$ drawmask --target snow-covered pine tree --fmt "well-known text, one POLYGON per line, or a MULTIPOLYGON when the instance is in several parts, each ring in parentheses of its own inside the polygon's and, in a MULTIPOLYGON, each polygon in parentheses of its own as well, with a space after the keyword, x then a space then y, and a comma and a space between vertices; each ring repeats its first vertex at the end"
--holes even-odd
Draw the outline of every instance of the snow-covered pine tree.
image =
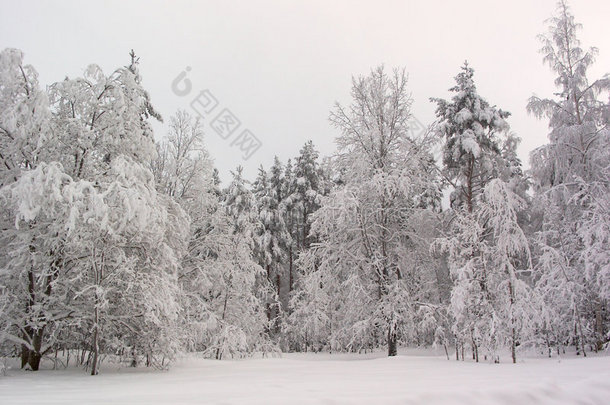
POLYGON ((288 296, 292 293, 297 276, 296 262, 300 253, 308 249, 311 243, 315 241, 310 233, 311 221, 310 217, 320 206, 320 198, 328 192, 325 188, 327 182, 326 176, 318 161, 320 157, 311 140, 304 144, 300 151, 299 156, 294 159, 294 166, 289 158, 284 174, 282 204, 282 209, 290 239, 286 244, 288 260, 288 296))
POLYGON ((530 97, 528 111, 538 117, 549 119, 549 142, 531 153, 531 173, 534 181, 537 205, 543 214, 543 223, 536 239, 541 253, 537 266, 538 287, 554 315, 549 317, 551 323, 546 329, 556 331, 556 345, 572 343, 586 356, 585 344, 590 344, 598 351, 606 340, 610 325, 608 291, 608 231, 609 227, 607 197, 610 192, 608 177, 610 131, 608 126, 609 112, 608 95, 610 80, 608 76, 590 83, 586 71, 594 62, 597 49, 583 50, 576 34, 582 26, 577 23, 566 2, 562 0, 558 3, 556 15, 550 19, 548 34, 540 36, 544 61, 557 75, 555 83, 559 90, 557 99, 542 99, 536 96, 530 97))
POLYGON ((532 330, 517 325, 516 311, 526 320, 533 315, 523 313, 527 296, 527 285, 518 276, 519 270, 530 269, 529 245, 518 222, 518 215, 525 207, 525 201, 514 193, 525 194, 526 186, 515 151, 518 140, 514 135, 508 135, 508 125, 505 119, 510 114, 491 105, 478 94, 473 78, 474 71, 466 62, 456 77, 456 85, 449 90, 455 93, 451 101, 430 99, 437 103, 438 133, 444 139, 443 152, 443 175, 448 184, 453 187, 451 202, 451 219, 447 237, 438 239, 435 245, 448 254, 448 264, 454 284, 451 294, 450 314, 453 319, 453 332, 456 338, 456 358, 459 346, 470 345, 474 359, 479 361, 479 348, 483 347, 494 360, 498 361, 498 349, 506 345, 511 346, 513 361, 516 361, 516 347, 518 339, 524 339, 525 330, 532 330))
POLYGON ((293 168, 293 185, 291 186, 292 192, 287 198, 295 211, 294 216, 296 220, 294 238, 298 251, 307 250, 311 244, 310 235, 310 224, 309 216, 315 212, 320 206, 320 198, 323 192, 323 176, 318 161, 319 155, 312 141, 307 141, 301 149, 299 155, 295 160, 295 164, 293 168))
POLYGON ((254 197, 248 186, 249 182, 243 177, 243 166, 238 166, 234 172, 231 172, 232 178, 231 182, 224 191, 223 203, 226 208, 228 215, 233 218, 234 224, 234 233, 242 234, 249 244, 254 248, 254 241, 253 237, 257 222, 256 207, 254 197))
MULTIPOLYGON (((288 296, 290 297, 294 288, 294 284, 296 271, 296 266, 295 262, 298 256, 298 250, 295 241, 297 216, 294 203, 290 197, 293 193, 295 184, 294 179, 292 160, 289 158, 284 169, 282 187, 281 191, 282 197, 282 203, 285 225, 290 237, 290 239, 286 246, 287 251, 288 273, 288 296)), ((291 310, 290 305, 287 310, 291 310)))
POLYGON ((273 164, 269 171, 269 186, 274 191, 277 204, 277 209, 280 220, 279 227, 276 232, 278 240, 278 244, 282 251, 284 257, 282 262, 278 268, 278 274, 276 275, 275 284, 281 306, 282 312, 288 308, 288 302, 292 287, 292 282, 293 274, 292 269, 292 256, 294 244, 290 230, 290 218, 287 200, 288 192, 287 181, 284 174, 291 172, 291 168, 284 168, 279 158, 275 155, 273 164))
POLYGON ((268 336, 270 325, 266 316, 264 300, 273 294, 273 288, 268 282, 264 270, 257 262, 257 231, 261 225, 257 212, 256 202, 243 175, 243 169, 240 165, 232 174, 233 179, 225 191, 223 207, 229 220, 230 227, 229 238, 230 244, 226 245, 224 255, 229 261, 229 266, 223 275, 224 279, 222 284, 225 288, 222 296, 225 300, 223 304, 221 332, 215 344, 218 349, 215 357, 220 358, 225 354, 248 354, 256 350, 267 352, 276 350, 268 336))
MULTIPOLYGON (((256 249, 259 263, 266 271, 266 283, 270 288, 270 294, 266 298, 267 304, 267 315, 271 330, 279 332, 279 319, 281 311, 280 305, 281 279, 283 272, 283 265, 286 258, 286 243, 290 237, 287 231, 281 209, 281 204, 279 192, 281 192, 281 178, 269 178, 267 173, 261 165, 256 179, 253 184, 253 193, 256 203, 256 208, 258 215, 258 225, 256 229, 256 249)), ((281 174, 281 166, 275 165, 274 175, 281 174)))
POLYGON ((465 62, 459 74, 455 77, 456 85, 449 90, 455 94, 450 101, 436 98, 431 99, 437 106, 436 114, 438 118, 438 132, 445 140, 443 151, 444 178, 453 188, 451 200, 453 209, 464 205, 468 213, 473 211, 475 198, 490 180, 498 176, 498 163, 501 153, 501 142, 498 136, 509 128, 505 120, 510 114, 491 105, 478 94, 473 78, 474 70, 465 62))

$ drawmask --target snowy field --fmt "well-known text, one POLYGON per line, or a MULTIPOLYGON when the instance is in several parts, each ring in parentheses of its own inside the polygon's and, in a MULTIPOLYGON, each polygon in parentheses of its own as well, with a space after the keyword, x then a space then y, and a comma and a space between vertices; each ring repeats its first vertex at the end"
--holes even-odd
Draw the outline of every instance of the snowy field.
POLYGON ((232 361, 217 361, 194 358, 182 360, 167 372, 144 369, 115 369, 106 365, 99 376, 93 378, 79 369, 53 371, 45 370, 35 373, 12 369, 0 378, 0 404, 278 404, 508 404, 513 405, 536 404, 595 404, 606 405, 610 403, 610 356, 582 359, 576 357, 525 359, 515 365, 508 363, 496 364, 448 361, 443 357, 410 351, 395 358, 387 358, 380 353, 367 355, 325 354, 288 354, 280 358, 255 359, 232 361))

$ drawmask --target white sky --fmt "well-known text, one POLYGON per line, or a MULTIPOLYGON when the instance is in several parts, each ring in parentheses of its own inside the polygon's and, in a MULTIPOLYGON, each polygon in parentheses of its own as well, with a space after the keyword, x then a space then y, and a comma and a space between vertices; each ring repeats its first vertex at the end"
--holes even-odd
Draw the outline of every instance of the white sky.
MULTIPOLYGON (((471 1, 420 0, 416 1, 160 1, 44 1, 0 0, 0 48, 15 47, 25 51, 26 62, 36 67, 43 85, 81 74, 89 63, 99 64, 106 73, 128 63, 128 51, 133 48, 140 57, 144 86, 150 93, 154 104, 166 120, 179 108, 189 109, 189 103, 199 90, 209 89, 219 101, 220 108, 227 107, 262 141, 262 147, 247 161, 242 160, 240 152, 206 126, 206 143, 224 181, 228 180, 228 172, 240 164, 244 166, 248 177, 253 178, 259 165, 269 166, 275 153, 284 161, 296 155, 304 142, 311 138, 323 155, 332 155, 337 132, 328 122, 329 112, 335 101, 348 104, 351 75, 365 74, 383 62, 387 67, 404 66, 410 75, 410 87, 414 100, 413 113, 424 125, 434 121, 434 105, 428 101, 428 97, 449 97, 447 91, 465 58, 473 66, 479 92, 493 104, 512 113, 509 119, 513 131, 523 139, 519 152, 525 163, 530 150, 546 141, 547 124, 527 115, 525 106, 532 93, 550 97, 554 90, 552 73, 542 63, 536 36, 546 30, 544 22, 555 10, 555 0, 471 1), (171 91, 171 81, 188 66, 192 68, 188 76, 193 86, 192 95, 180 98, 171 91)), ((589 79, 601 77, 610 67, 609 2, 600 0, 573 0, 571 6, 577 20, 585 26, 579 35, 584 46, 596 46, 601 50, 589 79)), ((165 126, 158 124, 156 137, 163 136, 165 126)))

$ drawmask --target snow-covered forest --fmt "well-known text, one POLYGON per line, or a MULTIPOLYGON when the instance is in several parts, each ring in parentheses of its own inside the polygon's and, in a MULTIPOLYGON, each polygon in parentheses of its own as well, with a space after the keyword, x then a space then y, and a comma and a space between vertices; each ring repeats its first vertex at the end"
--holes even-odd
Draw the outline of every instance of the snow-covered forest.
POLYGON ((554 357, 573 350, 582 357, 609 350, 610 335, 610 76, 592 77, 588 73, 598 50, 579 43, 579 23, 562 0, 540 35, 540 69, 550 69, 555 77, 556 93, 530 96, 527 112, 548 124, 548 143, 532 151, 527 171, 516 153, 521 135, 511 130, 511 113, 494 104, 494 95, 478 92, 476 66, 456 66, 449 99, 429 95, 437 116, 420 134, 412 131, 412 102, 406 68, 380 65, 352 79, 351 102, 330 107, 329 119, 337 134, 335 154, 322 157, 313 141, 305 142, 297 156, 278 156, 249 180, 239 166, 223 181, 206 146, 202 118, 184 109, 167 118, 160 115, 139 71, 147 64, 132 51, 121 66, 108 73, 93 63, 78 77, 68 77, 45 88, 22 50, 4 49, 0 54, 0 358, 18 361, 22 368, 37 371, 47 358, 54 366, 75 367, 96 376, 104 364, 166 369, 187 353, 220 360, 300 352, 369 353, 382 350, 392 357, 405 348, 437 348, 449 360, 512 364, 528 353, 554 357), (153 121, 165 121, 168 134, 153 134, 153 121))

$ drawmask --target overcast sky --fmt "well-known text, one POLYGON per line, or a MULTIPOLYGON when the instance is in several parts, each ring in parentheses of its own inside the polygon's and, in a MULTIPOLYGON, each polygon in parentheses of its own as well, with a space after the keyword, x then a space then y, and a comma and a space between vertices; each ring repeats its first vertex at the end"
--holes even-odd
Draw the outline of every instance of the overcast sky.
MULTIPOLYGON (((253 178, 259 165, 269 166, 276 153, 283 161, 296 155, 304 142, 311 138, 323 155, 332 155, 337 132, 328 122, 329 112, 335 102, 348 103, 352 75, 362 75, 383 62, 387 67, 404 66, 409 73, 414 116, 425 125, 434 120, 434 105, 428 101, 429 97, 446 97, 461 64, 466 58, 475 70, 475 78, 480 94, 493 104, 512 113, 509 121, 513 131, 523 139, 519 153, 525 162, 530 150, 546 141, 547 125, 527 115, 525 106, 532 93, 550 97, 554 90, 552 73, 542 63, 536 36, 546 30, 544 22, 555 10, 555 0, 469 1, 290 1, 46 1, 0 0, 0 48, 15 47, 25 51, 25 60, 38 70, 43 85, 81 74, 88 64, 97 63, 109 74, 117 67, 128 64, 128 51, 133 48, 141 58, 140 68, 144 86, 150 93, 154 105, 164 116, 166 124, 155 126, 157 138, 163 136, 170 116, 178 109, 190 109, 189 103, 201 90, 208 89, 219 102, 211 118, 223 108, 229 108, 242 123, 238 131, 249 129, 263 144, 247 161, 235 145, 219 136, 206 124, 206 143, 225 182, 228 178, 228 171, 242 164, 248 177, 253 178), (180 97, 172 91, 172 80, 187 67, 191 68, 187 76, 193 86, 190 95, 180 97)), ((596 46, 601 51, 589 78, 594 80, 610 70, 609 1, 579 0, 571 3, 576 19, 585 26, 579 36, 585 46, 596 46)))

